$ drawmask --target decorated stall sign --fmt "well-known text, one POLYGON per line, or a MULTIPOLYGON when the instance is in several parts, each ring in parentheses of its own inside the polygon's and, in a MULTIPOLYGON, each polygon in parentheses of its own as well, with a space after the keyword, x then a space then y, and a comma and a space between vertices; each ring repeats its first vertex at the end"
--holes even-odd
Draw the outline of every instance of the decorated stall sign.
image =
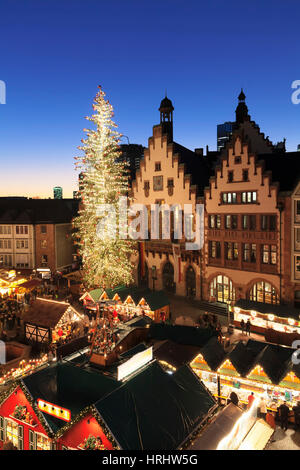
POLYGON ((41 399, 38 399, 37 402, 39 410, 64 421, 70 422, 71 420, 71 414, 70 410, 63 408, 51 403, 45 401, 41 399))
POLYGON ((118 380, 121 380, 133 373, 153 359, 153 348, 151 347, 135 355, 130 359, 124 363, 119 366, 118 366, 117 370, 118 374, 118 380))

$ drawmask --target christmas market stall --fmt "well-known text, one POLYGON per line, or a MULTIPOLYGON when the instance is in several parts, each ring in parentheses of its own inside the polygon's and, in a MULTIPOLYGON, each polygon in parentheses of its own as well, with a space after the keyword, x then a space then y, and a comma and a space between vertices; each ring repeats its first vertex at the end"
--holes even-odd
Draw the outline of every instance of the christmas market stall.
POLYGON ((219 358, 212 362, 206 346, 202 349, 200 354, 191 362, 191 366, 209 389, 213 395, 224 401, 228 400, 232 391, 238 395, 240 405, 248 406, 248 396, 253 392, 255 396, 264 397, 267 407, 274 412, 282 402, 286 402, 291 409, 295 406, 300 398, 300 371, 292 362, 293 349, 281 346, 250 340, 246 344, 239 342, 228 355, 219 354, 219 358))
POLYGON ((294 340, 300 340, 300 310, 291 306, 273 304, 269 304, 242 299, 241 299, 236 302, 233 310, 234 312, 234 325, 240 328, 242 319, 245 323, 249 320, 251 324, 251 331, 264 334, 267 341, 290 346, 294 340))
POLYGON ((182 367, 172 375, 165 372, 158 363, 148 355, 148 361, 139 361, 141 352, 137 354, 127 354, 116 368, 102 372, 92 368, 87 364, 80 367, 70 361, 52 364, 20 380, 0 397, 0 445, 7 441, 11 441, 17 449, 23 450, 115 450, 170 450, 180 448, 190 437, 193 432, 203 426, 215 412, 217 407, 215 400, 188 366, 182 367))
POLYGON ((58 345, 75 337, 79 336, 83 319, 83 315, 76 311, 69 303, 50 300, 42 298, 37 298, 23 315, 25 335, 26 340, 30 343, 50 344, 54 344, 58 345))
POLYGON ((95 289, 82 295, 81 300, 86 308, 87 309, 95 312, 97 309, 97 303, 100 301, 107 301, 109 300, 114 302, 114 308, 122 321, 127 321, 136 316, 146 315, 156 322, 166 321, 169 317, 169 309, 170 301, 163 291, 152 291, 149 289, 145 289, 133 287, 126 287, 122 286, 114 289, 95 289))
POLYGON ((27 281, 26 277, 23 275, 19 274, 14 270, 12 270, 0 269, 0 297, 4 297, 9 296, 15 292, 17 291, 18 287, 27 281))

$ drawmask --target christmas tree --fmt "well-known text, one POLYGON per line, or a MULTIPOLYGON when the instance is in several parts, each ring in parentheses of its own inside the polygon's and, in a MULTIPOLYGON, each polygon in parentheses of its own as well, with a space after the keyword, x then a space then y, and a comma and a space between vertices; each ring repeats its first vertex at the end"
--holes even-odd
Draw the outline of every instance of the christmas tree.
POLYGON ((82 174, 80 193, 81 203, 78 217, 74 218, 75 236, 79 245, 78 252, 82 259, 83 271, 83 281, 86 288, 96 287, 111 288, 122 284, 129 285, 132 281, 133 266, 130 260, 133 249, 132 241, 127 240, 117 227, 121 226, 124 231, 124 220, 122 221, 120 198, 127 196, 128 188, 128 172, 127 163, 120 158, 120 150, 119 143, 121 136, 116 130, 117 126, 112 120, 113 108, 107 99, 105 101, 105 94, 100 87, 93 104, 94 114, 85 118, 95 124, 95 129, 84 129, 87 138, 82 139, 82 145, 78 148, 84 152, 83 156, 76 157, 76 167, 82 174))

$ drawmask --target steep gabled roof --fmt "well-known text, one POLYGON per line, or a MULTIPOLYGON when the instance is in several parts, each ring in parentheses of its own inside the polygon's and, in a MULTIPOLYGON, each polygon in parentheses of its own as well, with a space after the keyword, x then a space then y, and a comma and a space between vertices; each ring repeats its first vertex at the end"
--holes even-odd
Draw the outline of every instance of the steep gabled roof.
POLYGON ((216 371, 221 364, 222 364, 225 359, 226 355, 226 353, 223 348, 223 347, 218 340, 217 337, 213 336, 200 350, 200 351, 204 359, 211 369, 211 370, 216 371))
POLYGON ((184 366, 171 375, 165 373, 158 363, 154 362, 131 379, 124 382, 122 386, 96 403, 95 407, 117 441, 123 450, 170 450, 178 448, 189 435, 203 420, 216 405, 215 400, 189 367, 184 366))

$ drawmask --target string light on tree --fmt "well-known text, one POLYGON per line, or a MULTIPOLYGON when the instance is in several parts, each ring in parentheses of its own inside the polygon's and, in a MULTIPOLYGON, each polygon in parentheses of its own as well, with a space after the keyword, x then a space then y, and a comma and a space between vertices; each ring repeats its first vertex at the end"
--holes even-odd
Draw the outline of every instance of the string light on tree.
POLYGON ((119 204, 121 196, 127 196, 128 188, 128 164, 120 159, 120 149, 119 144, 121 136, 116 130, 116 124, 112 121, 113 107, 106 98, 100 86, 93 105, 94 115, 85 118, 95 124, 95 129, 84 129, 86 133, 86 139, 82 139, 82 144, 79 148, 85 154, 76 158, 76 166, 83 176, 81 183, 81 197, 82 205, 79 211, 79 215, 74 220, 74 226, 77 231, 74 235, 79 241, 79 253, 82 257, 83 269, 83 279, 86 288, 93 287, 109 288, 122 284, 129 285, 132 281, 133 266, 129 259, 133 251, 133 242, 120 237, 120 233, 116 229, 119 225, 119 204), (104 209, 108 204, 112 211, 102 211, 99 207, 104 209), (99 237, 99 227, 101 227, 101 234, 99 237))

